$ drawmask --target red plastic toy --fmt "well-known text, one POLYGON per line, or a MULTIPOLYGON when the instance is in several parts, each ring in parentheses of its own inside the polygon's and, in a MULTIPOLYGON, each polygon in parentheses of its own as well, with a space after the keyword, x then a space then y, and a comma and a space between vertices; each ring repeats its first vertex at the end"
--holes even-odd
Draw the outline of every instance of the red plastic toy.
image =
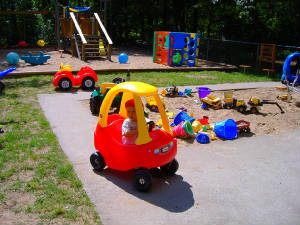
POLYGON ((132 180, 135 187, 138 191, 148 191, 152 185, 152 176, 149 171, 149 169, 160 167, 160 170, 167 175, 174 175, 178 168, 178 163, 175 157, 177 150, 177 140, 173 137, 163 105, 157 93, 157 88, 145 83, 137 82, 123 82, 113 87, 107 94, 100 108, 99 120, 94 135, 94 144, 97 151, 90 156, 90 161, 94 169, 101 172, 106 166, 116 170, 125 171, 138 168, 132 180), (132 98, 134 99, 137 116, 138 134, 135 144, 122 144, 122 125, 126 115, 125 102, 132 98), (144 110, 140 96, 154 96, 163 122, 163 128, 152 130, 152 126, 147 127, 144 115, 144 110), (115 96, 119 94, 121 91, 123 95, 119 114, 108 114, 110 107, 115 96))
POLYGON ((75 77, 72 73, 71 66, 69 65, 65 65, 61 64, 60 69, 54 76, 54 78, 52 82, 54 86, 58 87, 63 90, 68 90, 73 86, 79 86, 86 90, 94 88, 95 84, 96 81, 97 83, 97 75, 92 68, 88 66, 84 67, 83 66, 75 77))

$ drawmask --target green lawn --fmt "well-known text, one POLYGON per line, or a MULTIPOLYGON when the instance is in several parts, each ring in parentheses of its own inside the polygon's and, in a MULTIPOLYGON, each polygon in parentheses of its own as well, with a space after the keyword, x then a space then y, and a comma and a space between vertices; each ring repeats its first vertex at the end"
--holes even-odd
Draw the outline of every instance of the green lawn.
MULTIPOLYGON (((227 73, 228 72, 208 71, 203 71, 199 72, 139 72, 130 74, 130 80, 141 81, 160 87, 171 86, 175 85, 178 86, 190 85, 211 84, 227 83, 246 82, 258 82, 280 80, 277 78, 271 78, 266 76, 266 75, 235 72, 227 73)), ((126 79, 126 73, 120 73, 122 74, 99 75, 99 83, 106 82, 111 82, 113 78, 117 77, 121 77, 126 79)))
MULTIPOLYGON (((37 94, 48 93, 56 93, 51 83, 53 76, 35 76, 31 77, 1 80, 6 86, 5 94, 0 96, 0 123, 5 131, 0 137, 0 211, 5 214, 14 213, 14 219, 20 224, 42 224, 46 223, 57 224, 101 224, 99 217, 95 211, 94 206, 83 189, 82 184, 68 161, 42 112, 37 99, 37 94)), ((273 79, 253 74, 215 72, 202 71, 204 72, 195 72, 165 73, 161 72, 141 73, 131 73, 131 79, 146 82, 158 86, 185 85, 213 84, 229 82, 271 81, 273 79)), ((123 74, 99 75, 98 85, 103 82, 111 82, 114 77, 127 77, 123 74)))

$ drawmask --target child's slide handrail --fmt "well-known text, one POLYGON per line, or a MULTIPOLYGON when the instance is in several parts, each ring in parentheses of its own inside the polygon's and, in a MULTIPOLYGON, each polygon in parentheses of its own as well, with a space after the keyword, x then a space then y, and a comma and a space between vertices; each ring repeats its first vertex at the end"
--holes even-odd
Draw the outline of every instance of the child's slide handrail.
POLYGON ((104 34, 108 42, 108 44, 112 45, 113 43, 106 30, 99 17, 97 13, 94 13, 94 15, 100 26, 102 31, 103 31, 104 34))
POLYGON ((84 36, 78 23, 73 12, 70 12, 70 15, 74 23, 76 29, 78 33, 79 34, 83 44, 87 44, 87 42, 84 36))

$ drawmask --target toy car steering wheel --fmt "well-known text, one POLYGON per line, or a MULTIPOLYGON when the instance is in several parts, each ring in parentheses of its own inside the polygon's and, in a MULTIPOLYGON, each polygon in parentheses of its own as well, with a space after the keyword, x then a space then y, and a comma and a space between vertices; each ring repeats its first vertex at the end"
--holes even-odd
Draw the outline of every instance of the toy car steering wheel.
POLYGON ((116 84, 123 83, 121 82, 126 82, 124 81, 126 80, 120 77, 117 77, 113 79, 112 82, 116 84))

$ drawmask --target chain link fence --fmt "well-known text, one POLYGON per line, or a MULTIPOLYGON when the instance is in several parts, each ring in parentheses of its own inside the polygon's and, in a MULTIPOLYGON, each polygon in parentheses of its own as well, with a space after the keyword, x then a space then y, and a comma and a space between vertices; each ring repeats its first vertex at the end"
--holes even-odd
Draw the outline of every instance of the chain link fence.
MULTIPOLYGON (((201 38, 200 42, 199 51, 199 58, 202 59, 217 62, 230 64, 239 67, 239 65, 246 65, 251 66, 251 72, 258 72, 258 67, 260 51, 260 43, 236 41, 229 40, 215 39, 211 39, 201 38)), ((282 71, 282 67, 286 57, 290 54, 294 52, 300 52, 300 47, 294 46, 276 45, 276 53, 275 68, 277 76, 281 76, 282 71)), ((271 68, 271 64, 270 62, 269 68, 271 68)))

